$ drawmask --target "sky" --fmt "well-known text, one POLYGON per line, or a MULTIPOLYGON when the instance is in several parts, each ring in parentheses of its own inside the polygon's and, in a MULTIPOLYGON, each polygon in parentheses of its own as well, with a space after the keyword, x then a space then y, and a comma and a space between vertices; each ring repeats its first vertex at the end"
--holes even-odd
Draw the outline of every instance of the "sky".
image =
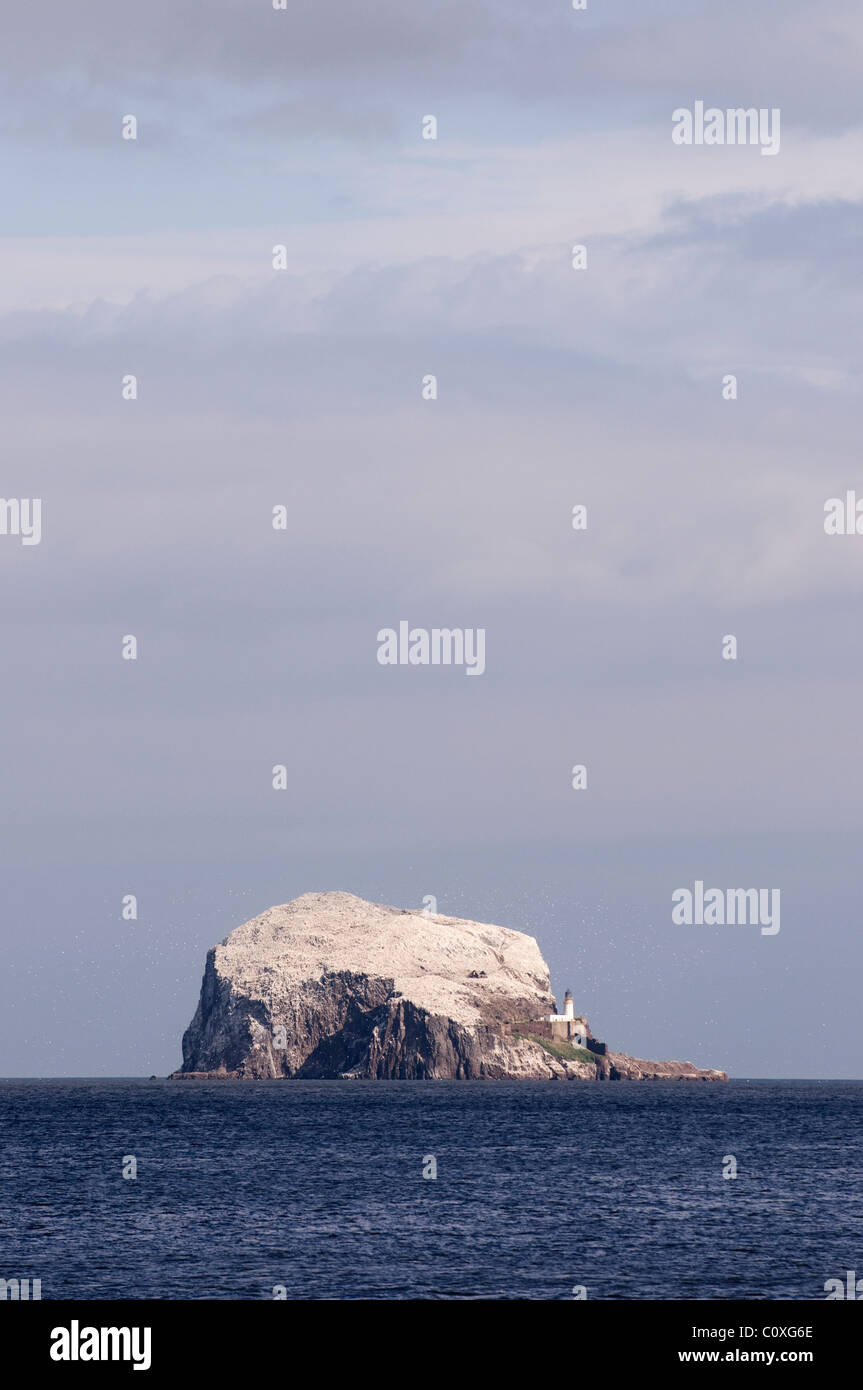
POLYGON ((536 935, 553 976, 612 1048, 760 1077, 861 1077, 859 847, 863 819, 859 615, 863 586, 863 537, 825 534, 824 501, 863 488, 859 457, 863 14, 855 3, 590 0, 584 12, 563 0, 294 0, 281 12, 268 0, 48 3, 9 9, 0 59, 0 401, 4 430, 1 496, 42 499, 41 543, 0 534, 3 604, 0 1075, 163 1075, 177 1066, 208 949, 247 918, 307 891, 346 890, 379 901, 500 923, 536 935), (399 624, 486 630, 486 671, 379 664, 377 632, 399 624), (674 924, 671 894, 700 880, 708 887, 780 889, 782 928, 674 924), (699 102, 781 112, 781 147, 674 144, 671 113, 699 102), (587 767, 587 789, 572 789, 573 766, 587 767), (575 505, 587 506, 587 529, 572 529, 575 505))

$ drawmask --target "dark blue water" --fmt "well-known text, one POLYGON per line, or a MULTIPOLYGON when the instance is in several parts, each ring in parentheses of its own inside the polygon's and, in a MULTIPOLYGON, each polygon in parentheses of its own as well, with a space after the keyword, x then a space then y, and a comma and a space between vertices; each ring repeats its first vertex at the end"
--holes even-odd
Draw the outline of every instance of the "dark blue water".
POLYGON ((42 1298, 263 1299, 283 1284, 289 1298, 568 1298, 574 1285, 585 1285, 590 1299, 823 1299, 825 1280, 863 1269, 863 1082, 610 1083, 543 1083, 0 1081, 0 1278, 42 1278, 42 1298), (722 1179, 724 1155, 737 1157, 738 1178, 722 1179), (137 1157, 137 1181, 122 1179, 122 1160, 137 1157), (437 1179, 421 1176, 426 1155, 436 1157, 437 1179))

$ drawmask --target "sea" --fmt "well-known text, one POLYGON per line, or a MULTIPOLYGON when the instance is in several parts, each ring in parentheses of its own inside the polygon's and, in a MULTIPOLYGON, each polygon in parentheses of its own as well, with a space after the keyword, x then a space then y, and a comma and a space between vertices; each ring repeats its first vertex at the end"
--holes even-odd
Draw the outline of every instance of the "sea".
POLYGON ((41 1299, 373 1299, 824 1300, 826 1282, 863 1269, 863 1082, 798 1081, 666 1082, 179 1082, 133 1079, 0 1080, 0 1279, 41 1280, 41 1299))

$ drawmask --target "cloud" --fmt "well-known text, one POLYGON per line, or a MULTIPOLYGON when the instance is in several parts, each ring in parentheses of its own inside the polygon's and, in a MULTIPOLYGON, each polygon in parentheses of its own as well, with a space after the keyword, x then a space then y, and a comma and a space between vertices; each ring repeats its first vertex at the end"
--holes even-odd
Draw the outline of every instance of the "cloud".
POLYGON ((294 681, 364 689, 367 633, 398 620, 393 604, 437 621, 479 626, 489 610, 509 633, 506 605, 545 604, 538 628, 551 648, 558 625, 588 606, 633 638, 648 613, 661 628, 681 603, 696 602, 717 624, 770 608, 793 642, 793 607, 803 601, 857 602, 862 580, 853 545, 823 533, 823 502, 855 485, 860 378, 856 296, 847 288, 852 215, 846 203, 792 206, 739 197, 673 205, 660 234, 611 237, 592 248, 587 272, 575 272, 559 247, 355 269, 328 284, 293 274, 214 278, 164 295, 140 294, 127 303, 94 302, 84 310, 18 311, 0 318, 0 358, 7 443, 6 494, 45 497, 49 533, 36 563, 6 548, 0 556, 10 599, 22 622, 49 622, 59 585, 67 625, 115 632, 141 621, 178 641, 186 630, 227 629, 265 651, 274 623, 289 622, 304 669, 294 681), (281 552, 269 518, 277 502, 287 504, 291 523, 281 552), (577 501, 589 505, 589 530, 575 535, 569 519, 577 501), (131 370, 139 377, 139 400, 121 401, 120 379, 131 370), (439 377, 438 401, 421 400, 420 381, 430 370, 439 377), (739 374, 739 400, 721 400, 725 372, 739 374))

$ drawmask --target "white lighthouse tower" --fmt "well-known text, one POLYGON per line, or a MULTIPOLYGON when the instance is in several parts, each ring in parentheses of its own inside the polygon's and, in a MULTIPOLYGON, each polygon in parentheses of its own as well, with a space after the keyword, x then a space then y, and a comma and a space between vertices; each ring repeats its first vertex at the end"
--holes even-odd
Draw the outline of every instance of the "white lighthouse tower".
POLYGON ((576 1017, 574 1013, 574 1003, 571 991, 567 988, 564 1000, 564 1010, 562 1014, 552 1014, 547 1017, 548 1023, 552 1025, 552 1035, 572 1042, 584 1048, 587 1044, 587 1024, 583 1017, 576 1017))
POLYGON ((552 1035, 568 1038, 573 1031, 574 1019, 574 1006, 571 991, 567 988, 564 1000, 564 1012, 550 1014, 546 1019, 552 1026, 552 1035))

